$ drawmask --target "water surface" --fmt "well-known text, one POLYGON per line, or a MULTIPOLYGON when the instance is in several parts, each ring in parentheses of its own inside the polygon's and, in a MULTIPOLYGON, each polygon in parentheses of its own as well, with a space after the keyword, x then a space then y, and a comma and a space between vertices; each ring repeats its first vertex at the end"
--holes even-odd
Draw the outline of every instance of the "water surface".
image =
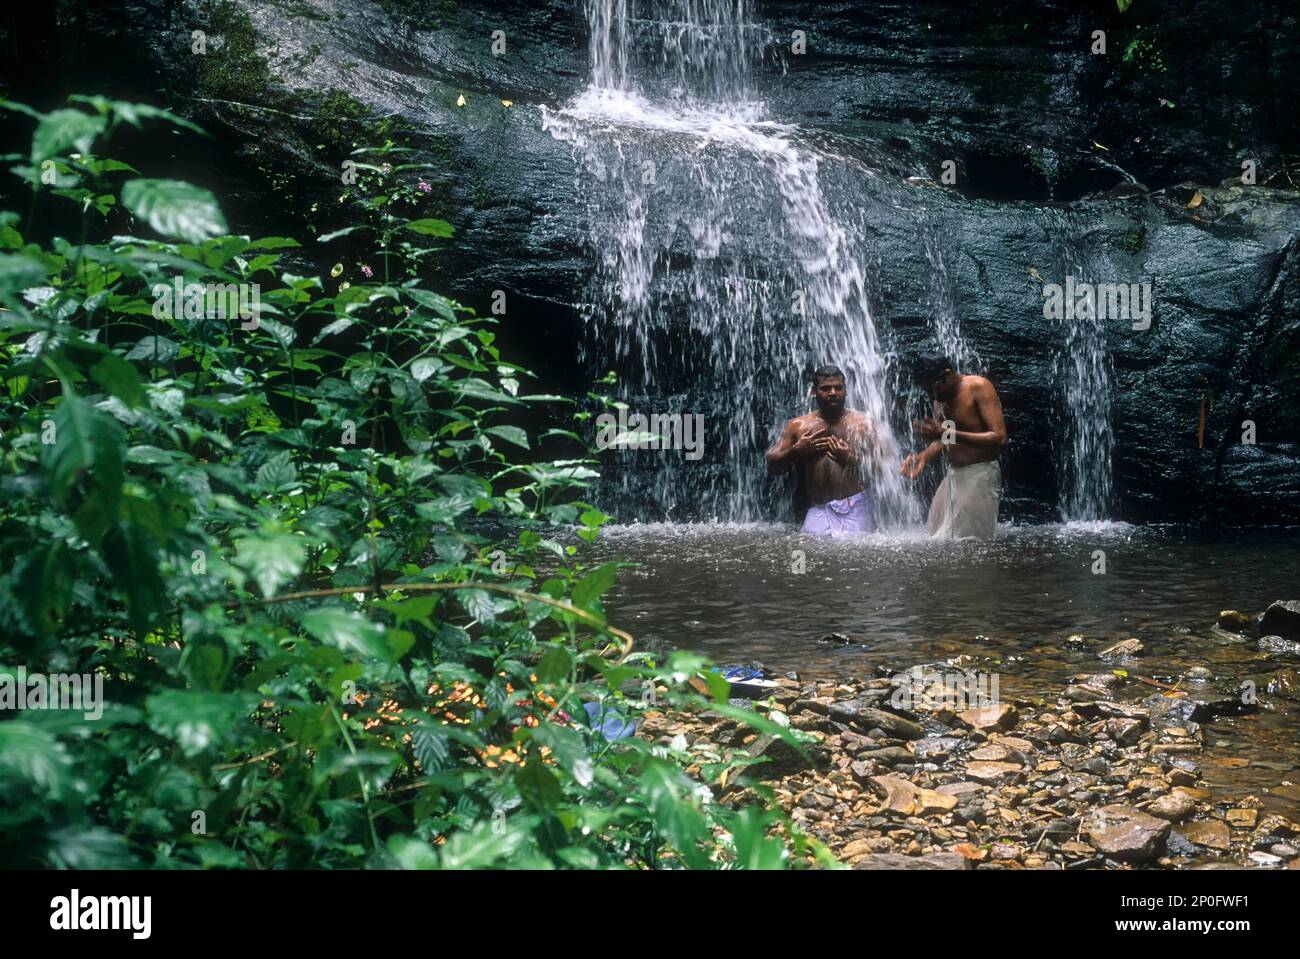
MULTIPOLYGON (((611 527, 596 548, 603 558, 620 557, 640 565, 625 572, 607 604, 613 622, 630 630, 641 643, 702 650, 721 663, 758 661, 781 673, 793 670, 809 678, 859 678, 920 663, 950 661, 999 674, 1002 697, 1054 697, 1074 674, 1110 670, 1096 655, 1105 646, 1134 636, 1142 641, 1147 653, 1128 665, 1130 673, 1181 687, 1197 698, 1240 697, 1242 682, 1255 682, 1261 708, 1257 714, 1216 720, 1206 725, 1205 778, 1223 796, 1255 793, 1273 810, 1296 817, 1300 807, 1263 793, 1263 788, 1300 780, 1300 702, 1266 690, 1270 679, 1285 669, 1300 669, 1300 656, 1261 651, 1255 638, 1231 635, 1214 627, 1219 610, 1233 608, 1254 615, 1276 600, 1300 598, 1300 531, 1288 529, 1211 532, 1101 522, 1001 527, 997 541, 932 542, 920 531, 836 540, 806 537, 789 527, 766 524, 639 524, 611 527), (1192 665, 1210 668, 1214 679, 1196 682, 1183 677, 1192 665), (847 646, 821 640, 832 632, 848 636, 847 646), (1065 644, 1072 634, 1083 634, 1084 646, 1065 644)), ((1132 682, 1117 699, 1140 699, 1159 690, 1132 682)))

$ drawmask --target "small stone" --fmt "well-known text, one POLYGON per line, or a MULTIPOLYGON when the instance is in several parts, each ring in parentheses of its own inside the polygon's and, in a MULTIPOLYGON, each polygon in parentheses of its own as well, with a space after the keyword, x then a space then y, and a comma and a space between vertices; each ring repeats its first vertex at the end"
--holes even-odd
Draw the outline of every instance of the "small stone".
POLYGON ((1101 659, 1108 662, 1121 662, 1131 657, 1142 655, 1145 651, 1144 645, 1134 637, 1112 645, 1098 654, 1101 659))
POLYGON ((1193 813, 1196 807, 1195 801, 1185 794, 1174 792, 1156 799, 1147 808, 1148 813, 1161 819, 1173 822, 1181 822, 1193 813))
POLYGON ((1272 787, 1268 790, 1269 794, 1275 796, 1295 802, 1300 802, 1300 785, 1290 784, 1286 784, 1272 787))
POLYGON ((984 792, 984 787, 976 783, 968 782, 956 782, 941 785, 937 787, 936 791, 948 795, 959 797, 967 796, 977 794, 984 792))
POLYGON ((1022 768, 1017 764, 998 762, 972 762, 967 765, 966 774, 969 778, 982 782, 989 783, 1014 780, 1018 781, 1022 774, 1022 768))
POLYGON ((1018 859, 1023 855, 1024 851, 1022 847, 1013 844, 1003 843, 994 843, 989 851, 989 857, 993 860, 1014 860, 1018 859))
POLYGON ((1277 865, 1283 861, 1280 857, 1259 851, 1254 851, 1248 856, 1248 860, 1256 863, 1262 866, 1272 866, 1277 865))
POLYGON ((1091 811, 1084 820, 1081 829, 1081 836, 1104 854, 1120 861, 1137 862, 1152 859, 1160 854, 1170 830, 1170 824, 1131 807, 1119 805, 1109 805, 1091 811))
POLYGON ((860 839, 849 843, 838 852, 841 859, 853 859, 859 856, 871 854, 873 850, 871 841, 860 839))
POLYGON ((971 759, 981 761, 1001 762, 1007 760, 1011 754, 1007 748, 997 744, 989 744, 972 751, 970 755, 971 759))
POLYGON ((1226 817, 1229 824, 1235 828, 1252 828, 1255 826, 1258 816, 1257 810, 1248 808, 1235 808, 1227 810, 1226 817))
POLYGON ((1211 670, 1202 666, 1196 666, 1187 670, 1186 674, 1187 678, 1199 681, 1203 681, 1211 679, 1213 675, 1211 670))
POLYGON ((1136 719, 1123 719, 1116 718, 1107 720, 1104 728, 1106 732, 1113 740, 1121 745, 1127 746, 1136 745, 1143 731, 1143 723, 1136 719))
POLYGON ((1285 638, 1274 634, 1261 636, 1258 642, 1258 646, 1263 651, 1288 655, 1300 655, 1300 641, 1285 638))
POLYGON ((891 766, 901 763, 909 763, 914 762, 916 757, 906 749, 899 747, 887 747, 864 751, 858 754, 858 760, 873 761, 882 765, 891 766))
POLYGON ((920 758, 940 761, 947 758, 952 752, 963 744, 965 740, 955 737, 935 737, 911 742, 911 747, 915 755, 920 758))
POLYGON ((892 812, 907 816, 950 811, 958 806, 958 799, 953 796, 933 790, 925 789, 915 786, 907 780, 897 776, 879 776, 871 778, 869 782, 873 789, 884 797, 885 808, 892 812))
POLYGON ((1016 708, 1009 704, 999 704, 977 709, 967 710, 959 713, 959 718, 974 729, 986 732, 995 731, 1005 731, 1015 727, 1019 717, 1016 708))
POLYGON ((907 870, 964 870, 970 867, 968 861, 957 853, 940 852, 921 856, 914 856, 886 853, 867 856, 857 861, 853 868, 859 870, 894 869, 907 870))
POLYGON ((1300 697, 1300 673, 1293 669, 1284 669, 1271 676, 1266 687, 1268 692, 1295 698, 1300 697))
POLYGON ((1217 625, 1226 631, 1238 633, 1243 633, 1250 629, 1253 624, 1251 617, 1236 610, 1228 610, 1219 611, 1217 625))
POLYGON ((1275 855, 1285 859, 1291 859, 1300 856, 1300 849, 1293 845, 1281 843, 1270 846, 1269 851, 1275 855))
POLYGON ((829 709, 831 718, 867 731, 869 736, 874 728, 900 739, 915 740, 924 738, 924 730, 919 724, 905 718, 864 704, 863 700, 849 700, 832 704, 829 709))
POLYGON ((1222 822, 1218 820, 1203 820, 1187 824, 1181 828, 1181 832, 1184 837, 1197 845, 1221 851, 1227 851, 1230 847, 1230 833, 1228 827, 1222 822))

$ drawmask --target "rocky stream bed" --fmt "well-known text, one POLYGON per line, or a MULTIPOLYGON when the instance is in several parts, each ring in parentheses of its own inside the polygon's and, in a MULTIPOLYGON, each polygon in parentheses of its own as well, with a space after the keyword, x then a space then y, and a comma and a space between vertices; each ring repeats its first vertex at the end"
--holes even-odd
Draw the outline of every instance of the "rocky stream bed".
MULTIPOLYGON (((652 740, 693 751, 703 764, 740 755, 763 759, 732 779, 710 784, 717 801, 731 805, 754 800, 757 786, 769 787, 790 818, 855 869, 1016 869, 1241 868, 1300 869, 1300 773, 1275 763, 1276 783, 1262 790, 1207 789, 1207 765, 1219 770, 1248 766, 1249 758, 1216 755, 1208 746, 1204 723, 1225 715, 1248 715, 1262 708, 1251 683, 1235 698, 1206 694, 1195 666, 1173 685, 1140 676, 1142 643, 1135 638, 1097 650, 1096 671, 1079 673, 1063 688, 999 697, 990 705, 957 711, 943 704, 942 691, 892 679, 905 668, 914 677, 950 675, 966 667, 961 656, 945 663, 905 664, 870 678, 811 682, 789 673, 753 706, 778 722, 809 735, 802 750, 712 712, 648 712, 639 732, 652 740), (902 687, 910 690, 909 709, 897 706, 902 687)), ((1227 609, 1219 614, 1217 629, 1237 633, 1267 651, 1300 654, 1300 601, 1273 603, 1260 618, 1227 609)), ((1300 696, 1300 675, 1293 668, 1276 671, 1261 694, 1300 696)), ((1071 636, 1066 643, 1088 645, 1084 636, 1071 636)))

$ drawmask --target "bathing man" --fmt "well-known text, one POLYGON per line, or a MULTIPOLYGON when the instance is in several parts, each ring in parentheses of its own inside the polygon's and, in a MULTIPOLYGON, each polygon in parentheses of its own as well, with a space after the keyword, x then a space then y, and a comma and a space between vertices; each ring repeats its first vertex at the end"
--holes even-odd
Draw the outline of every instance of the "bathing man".
POLYGON ((995 538, 1001 493, 1001 478, 997 457, 1007 441, 1007 431, 998 394, 990 381, 982 376, 956 373, 950 360, 937 354, 923 354, 914 368, 914 382, 930 392, 933 416, 913 423, 915 433, 931 441, 921 453, 912 453, 904 459, 900 470, 906 478, 915 479, 942 453, 946 459, 947 473, 933 498, 927 522, 932 537, 950 539, 972 536, 982 539, 995 538))
POLYGON ((873 424, 864 413, 846 408, 846 384, 844 374, 836 366, 823 366, 813 373, 812 386, 818 410, 787 421, 778 442, 767 452, 768 476, 782 475, 796 466, 800 469, 804 490, 811 504, 804 521, 803 532, 820 535, 866 533, 875 530, 870 501, 864 487, 864 459, 868 454, 875 460, 877 453, 873 424))

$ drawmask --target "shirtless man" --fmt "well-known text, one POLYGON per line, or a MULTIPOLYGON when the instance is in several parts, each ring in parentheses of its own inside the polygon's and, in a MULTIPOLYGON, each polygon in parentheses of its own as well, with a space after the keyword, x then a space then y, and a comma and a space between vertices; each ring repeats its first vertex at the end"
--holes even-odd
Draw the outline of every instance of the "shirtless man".
POLYGON ((935 495, 929 511, 928 523, 932 538, 976 537, 994 539, 1001 493, 1000 470, 997 459, 1008 438, 999 398, 991 382, 982 376, 956 373, 950 360, 942 356, 927 353, 915 366, 915 382, 929 391, 933 401, 933 416, 913 423, 916 434, 933 441, 921 452, 908 455, 902 463, 901 473, 913 480, 942 453, 947 461, 947 473, 935 495))
POLYGON ((870 501, 864 487, 864 455, 869 451, 875 456, 875 438, 872 423, 862 412, 846 408, 846 385, 844 375, 836 366, 823 366, 813 373, 813 392, 819 410, 787 421, 779 441, 767 452, 768 476, 782 475, 797 466, 800 470, 805 491, 811 503, 803 525, 804 532, 820 535, 872 532, 875 528, 870 501))

